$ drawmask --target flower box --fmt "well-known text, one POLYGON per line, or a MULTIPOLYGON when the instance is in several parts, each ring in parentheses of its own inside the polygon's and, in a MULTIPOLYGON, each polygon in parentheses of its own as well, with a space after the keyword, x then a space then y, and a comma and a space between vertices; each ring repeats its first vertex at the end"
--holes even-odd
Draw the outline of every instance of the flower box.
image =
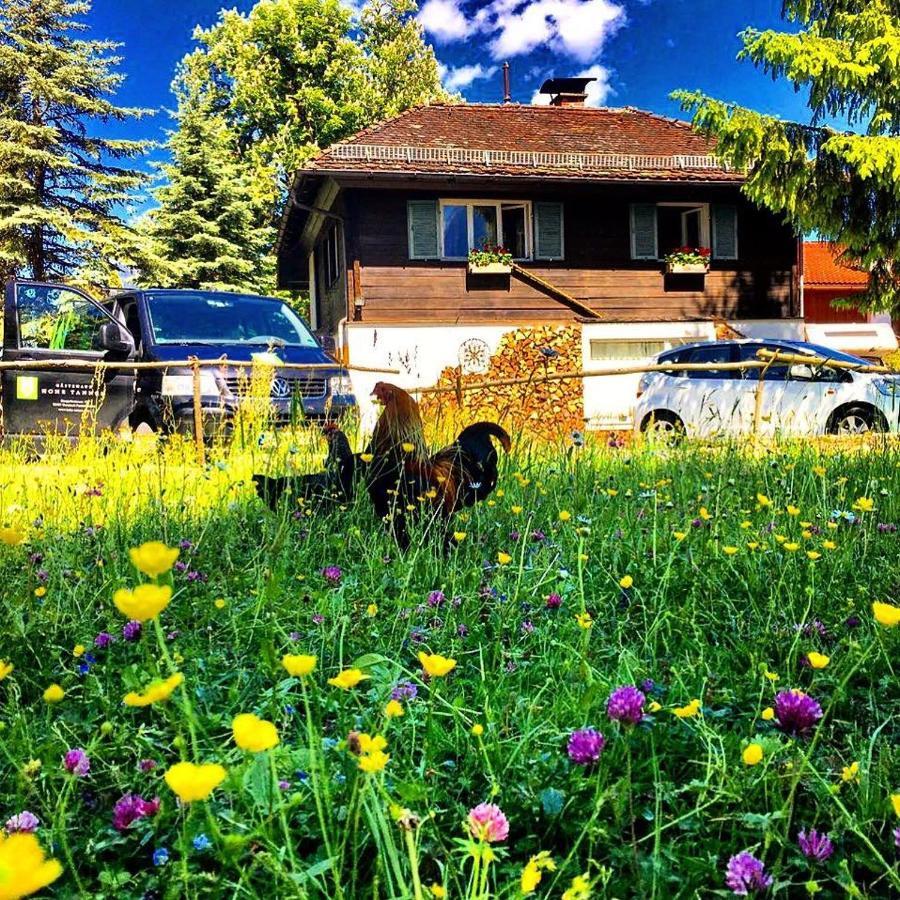
POLYGON ((666 272, 669 274, 681 274, 704 275, 709 271, 709 263, 696 263, 666 262, 666 272))
POLYGON ((511 264, 496 262, 478 264, 469 262, 468 267, 468 273, 471 275, 509 275, 512 270, 511 264))

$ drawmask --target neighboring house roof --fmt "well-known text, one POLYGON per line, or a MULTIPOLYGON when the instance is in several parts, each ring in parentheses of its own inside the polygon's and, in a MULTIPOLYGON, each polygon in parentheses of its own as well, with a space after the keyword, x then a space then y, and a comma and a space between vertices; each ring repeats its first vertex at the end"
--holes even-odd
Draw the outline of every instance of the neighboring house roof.
POLYGON ((804 284, 805 288, 828 287, 858 287, 861 291, 868 286, 869 275, 866 271, 839 262, 841 247, 825 242, 805 242, 803 248, 803 266, 804 284))
POLYGON ((729 169, 712 156, 713 141, 694 131, 690 124, 632 108, 617 109, 570 106, 543 106, 508 104, 436 104, 414 107, 392 119, 370 127, 320 153, 302 171, 342 174, 454 175, 575 178, 589 180, 742 182, 744 173, 729 169))

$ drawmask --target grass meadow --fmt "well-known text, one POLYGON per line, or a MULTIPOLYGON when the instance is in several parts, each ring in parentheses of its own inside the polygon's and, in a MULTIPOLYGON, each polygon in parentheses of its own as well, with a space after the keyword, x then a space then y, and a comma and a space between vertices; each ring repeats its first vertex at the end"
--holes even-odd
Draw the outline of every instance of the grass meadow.
POLYGON ((322 451, 306 437, 288 434, 213 446, 201 467, 189 442, 152 440, 53 446, 37 461, 12 448, 0 457, 0 825, 0 899, 43 890, 47 896, 107 898, 231 897, 432 898, 805 896, 889 897, 900 890, 900 690, 897 669, 900 644, 900 447, 895 443, 751 446, 610 446, 603 436, 550 448, 516 447, 492 499, 456 517, 450 553, 425 526, 405 556, 391 546, 363 495, 349 508, 324 513, 297 507, 273 515, 253 494, 253 471, 315 470, 322 451))

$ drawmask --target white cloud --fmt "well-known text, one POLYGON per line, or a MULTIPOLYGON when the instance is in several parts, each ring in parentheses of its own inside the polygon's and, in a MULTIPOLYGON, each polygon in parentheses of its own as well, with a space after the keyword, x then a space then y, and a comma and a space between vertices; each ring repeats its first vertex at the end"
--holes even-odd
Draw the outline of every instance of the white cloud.
POLYGON ((427 0, 419 12, 418 19, 423 28, 440 43, 447 43, 461 40, 467 36, 472 29, 472 25, 466 18, 455 0, 427 0))
MULTIPOLYGON (((608 97, 613 91, 609 82, 610 71, 602 65, 596 64, 577 73, 574 77, 594 78, 597 80, 587 85, 586 90, 587 97, 584 105, 596 107, 604 106, 608 97)), ((539 91, 535 91, 530 102, 535 105, 548 105, 550 100, 549 95, 539 93, 539 91)))
POLYGON ((494 75, 498 70, 497 66, 484 67, 480 64, 468 65, 457 67, 447 67, 439 62, 439 73, 444 87, 451 92, 463 89, 471 85, 475 80, 488 78, 494 75))

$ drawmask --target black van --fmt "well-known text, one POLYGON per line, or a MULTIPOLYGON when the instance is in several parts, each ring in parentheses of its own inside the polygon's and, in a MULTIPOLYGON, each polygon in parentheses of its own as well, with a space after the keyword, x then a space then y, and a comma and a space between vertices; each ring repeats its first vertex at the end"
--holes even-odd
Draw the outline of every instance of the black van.
POLYGON ((88 368, 67 368, 67 361, 184 361, 193 356, 203 360, 225 358, 221 366, 202 368, 201 397, 204 431, 211 432, 234 415, 251 370, 228 365, 229 361, 323 364, 326 368, 305 370, 277 369, 270 390, 276 423, 332 418, 357 409, 348 374, 327 354, 302 318, 283 301, 259 296, 200 290, 127 290, 99 302, 73 287, 15 279, 6 285, 2 358, 6 361, 48 362, 47 368, 2 369, 3 432, 7 436, 54 432, 77 433, 86 421, 97 430, 145 424, 158 431, 193 431, 193 384, 191 368, 182 365, 161 369, 105 369, 98 373, 88 368))

